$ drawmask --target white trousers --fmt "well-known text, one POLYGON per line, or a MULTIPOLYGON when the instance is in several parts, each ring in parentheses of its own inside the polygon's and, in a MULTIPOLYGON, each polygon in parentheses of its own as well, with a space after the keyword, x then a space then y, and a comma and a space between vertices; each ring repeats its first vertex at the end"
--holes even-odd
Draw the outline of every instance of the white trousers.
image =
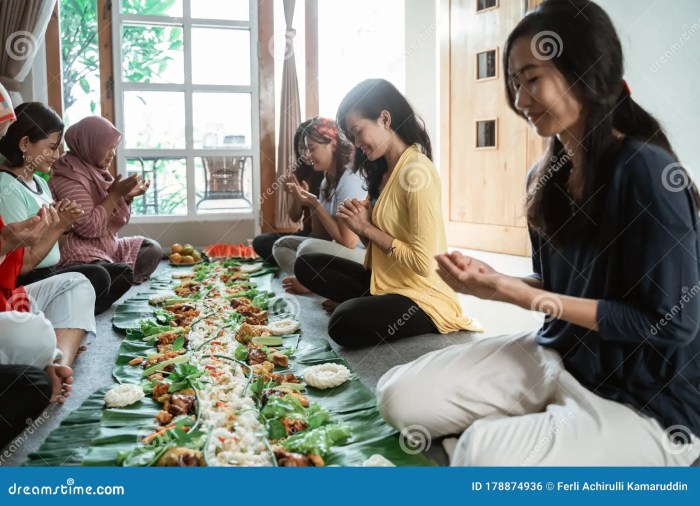
POLYGON ((53 362, 57 355, 55 329, 81 329, 85 331, 87 339, 94 338, 96 330, 94 314, 95 292, 87 278, 80 273, 64 273, 25 286, 30 305, 30 312, 9 311, 0 313, 0 365, 33 365, 42 369, 53 362))
POLYGON ((290 274, 294 274, 294 264, 299 256, 306 254, 318 253, 330 255, 363 264, 366 251, 364 248, 357 248, 351 249, 343 246, 334 241, 298 236, 284 236, 277 240, 273 246, 273 256, 283 272, 290 274))
POLYGON ((378 407, 387 421, 407 436, 430 437, 458 436, 457 444, 445 445, 451 455, 452 466, 689 466, 700 456, 700 441, 687 430, 679 432, 688 444, 676 444, 668 437, 671 432, 678 432, 678 427, 665 431, 657 421, 626 405, 602 398, 580 384, 563 366, 558 353, 538 345, 533 332, 515 335, 487 338, 431 352, 410 363, 394 367, 381 378, 377 387, 378 407))

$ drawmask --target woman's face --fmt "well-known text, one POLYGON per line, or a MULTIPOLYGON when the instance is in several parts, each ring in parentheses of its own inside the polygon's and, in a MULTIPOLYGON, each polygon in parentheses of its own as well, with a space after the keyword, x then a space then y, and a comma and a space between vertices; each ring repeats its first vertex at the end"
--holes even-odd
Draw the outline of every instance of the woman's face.
POLYGON ((375 120, 364 118, 358 111, 352 111, 346 115, 345 122, 345 129, 353 136, 355 147, 361 149, 368 160, 373 161, 378 159, 384 156, 391 140, 391 130, 388 125, 390 120, 388 112, 384 111, 380 117, 375 120))
POLYGON ((581 135, 585 118, 582 105, 574 92, 574 88, 551 61, 543 59, 541 55, 533 54, 530 37, 520 37, 514 43, 508 60, 509 72, 515 98, 515 106, 527 119, 539 136, 550 137, 568 134, 577 137, 581 135))
POLYGON ((111 149, 108 152, 105 156, 105 157, 102 161, 98 163, 98 167, 102 168, 106 168, 110 166, 115 156, 116 152, 116 146, 111 149))
POLYGON ((61 156, 62 140, 62 136, 61 132, 53 132, 46 138, 32 143, 27 136, 23 137, 20 141, 20 148, 24 154, 25 166, 29 167, 34 171, 38 171, 46 173, 50 172, 51 167, 56 160, 61 156))
POLYGON ((306 153, 306 158, 311 164, 316 171, 326 171, 331 169, 333 165, 336 143, 335 139, 328 143, 319 143, 308 138, 305 139, 306 153))

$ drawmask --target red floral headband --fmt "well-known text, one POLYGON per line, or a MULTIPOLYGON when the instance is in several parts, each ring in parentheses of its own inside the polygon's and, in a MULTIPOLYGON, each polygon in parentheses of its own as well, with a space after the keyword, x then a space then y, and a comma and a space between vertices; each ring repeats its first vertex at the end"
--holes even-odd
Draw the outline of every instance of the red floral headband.
POLYGON ((338 135, 338 129, 336 123, 332 120, 318 117, 314 119, 312 126, 319 134, 326 138, 333 139, 337 139, 338 135))

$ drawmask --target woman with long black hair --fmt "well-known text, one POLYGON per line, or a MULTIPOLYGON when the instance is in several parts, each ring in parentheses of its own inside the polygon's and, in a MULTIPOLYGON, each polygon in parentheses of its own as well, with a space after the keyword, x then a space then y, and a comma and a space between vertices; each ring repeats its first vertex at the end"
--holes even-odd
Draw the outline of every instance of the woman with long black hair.
POLYGON ((302 227, 295 232, 288 234, 273 232, 261 234, 255 237, 253 241, 253 248, 257 255, 272 265, 278 265, 272 253, 274 244, 278 239, 287 236, 311 237, 312 225, 311 211, 308 206, 303 206, 295 196, 293 189, 295 185, 309 192, 318 197, 320 193, 320 188, 325 173, 315 170, 306 157, 306 147, 304 141, 304 132, 312 123, 311 119, 301 123, 296 130, 293 141, 295 158, 291 164, 291 170, 280 181, 280 188, 288 194, 288 212, 291 222, 302 222, 302 227))
POLYGON ((363 347, 421 334, 446 333, 462 330, 481 330, 477 323, 464 316, 454 291, 436 275, 434 256, 446 248, 445 229, 442 214, 439 177, 432 161, 431 143, 423 122, 403 95, 387 80, 369 79, 355 86, 342 101, 337 114, 337 123, 355 146, 354 164, 365 180, 369 194, 367 200, 349 199, 342 203, 338 212, 339 221, 359 236, 368 249, 363 265, 326 254, 302 254, 295 264, 295 272, 300 282, 314 292, 328 299, 324 306, 333 310, 328 329, 330 337, 344 347, 363 347))
POLYGON ((547 151, 529 173, 527 212, 532 241, 534 275, 523 279, 503 275, 479 260, 455 253, 438 256, 440 278, 461 292, 547 313, 540 331, 492 338, 434 352, 386 373, 377 387, 380 411, 397 429, 420 424, 434 437, 457 436, 447 447, 453 465, 690 465, 700 454, 700 332, 698 192, 673 152, 660 124, 634 101, 623 78, 623 56, 620 42, 609 16, 595 3, 585 0, 546 0, 515 27, 504 47, 506 95, 511 108, 550 142, 547 151))

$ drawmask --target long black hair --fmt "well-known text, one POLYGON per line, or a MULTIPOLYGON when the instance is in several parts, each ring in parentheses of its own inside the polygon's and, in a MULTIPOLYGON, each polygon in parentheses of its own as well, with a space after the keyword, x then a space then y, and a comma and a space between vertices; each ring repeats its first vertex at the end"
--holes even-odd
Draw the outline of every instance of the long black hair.
POLYGON ((293 166, 293 173, 299 182, 306 182, 310 192, 318 197, 320 194, 320 187, 324 177, 324 172, 315 171, 313 167, 302 154, 302 151, 305 151, 304 142, 304 135, 305 131, 311 124, 313 120, 306 120, 299 125, 294 136, 294 148, 295 158, 293 166))
POLYGON ((23 167, 24 163, 23 154, 19 146, 21 139, 26 136, 33 143, 46 139, 52 133, 59 132, 63 136, 64 123, 58 114, 52 109, 39 102, 26 102, 19 105, 14 109, 17 120, 10 125, 6 134, 0 141, 0 152, 11 168, 23 167))
POLYGON ((334 155, 334 159, 336 167, 335 174, 326 173, 325 176, 327 183, 323 191, 322 197, 326 200, 330 200, 335 192, 338 183, 343 174, 347 170, 356 170, 352 167, 353 155, 353 146, 337 125, 333 120, 320 117, 314 117, 304 131, 303 136, 305 142, 309 140, 319 144, 329 144, 335 140, 336 144, 334 155))
MULTIPOLYGON (((622 47, 612 22, 606 12, 596 4, 588 0, 546 0, 523 18, 508 37, 503 53, 503 67, 507 70, 513 44, 522 37, 530 38, 532 48, 544 59, 550 60, 563 75, 584 107, 586 119, 582 149, 585 154, 582 167, 583 185, 581 212, 574 211, 573 201, 567 192, 567 184, 572 167, 572 163, 561 142, 555 137, 550 138, 546 152, 532 174, 528 184, 527 217, 530 227, 555 244, 559 244, 593 226, 602 219, 604 191, 599 191, 609 180, 615 161, 615 156, 623 143, 613 135, 613 128, 628 137, 659 146, 675 156, 670 143, 658 121, 633 100, 623 78, 624 66, 622 47)), ((516 94, 511 73, 504 71, 508 104, 518 114, 525 117, 515 106, 516 94)), ((691 189, 697 207, 700 202, 700 195, 694 185, 691 189)))
MULTIPOLYGON (((377 121, 383 110, 391 114, 391 127, 404 142, 409 145, 416 144, 423 154, 432 160, 432 147, 424 122, 408 101, 396 88, 393 84, 383 79, 368 79, 358 84, 345 96, 340 105, 337 113, 336 122, 350 141, 354 144, 354 137, 347 129, 345 123, 346 116, 353 111, 357 111, 363 118, 377 121)), ((366 187, 371 199, 376 199, 379 195, 382 178, 388 169, 386 159, 382 157, 374 161, 369 161, 360 148, 355 149, 354 166, 359 170, 366 183, 366 187)))

